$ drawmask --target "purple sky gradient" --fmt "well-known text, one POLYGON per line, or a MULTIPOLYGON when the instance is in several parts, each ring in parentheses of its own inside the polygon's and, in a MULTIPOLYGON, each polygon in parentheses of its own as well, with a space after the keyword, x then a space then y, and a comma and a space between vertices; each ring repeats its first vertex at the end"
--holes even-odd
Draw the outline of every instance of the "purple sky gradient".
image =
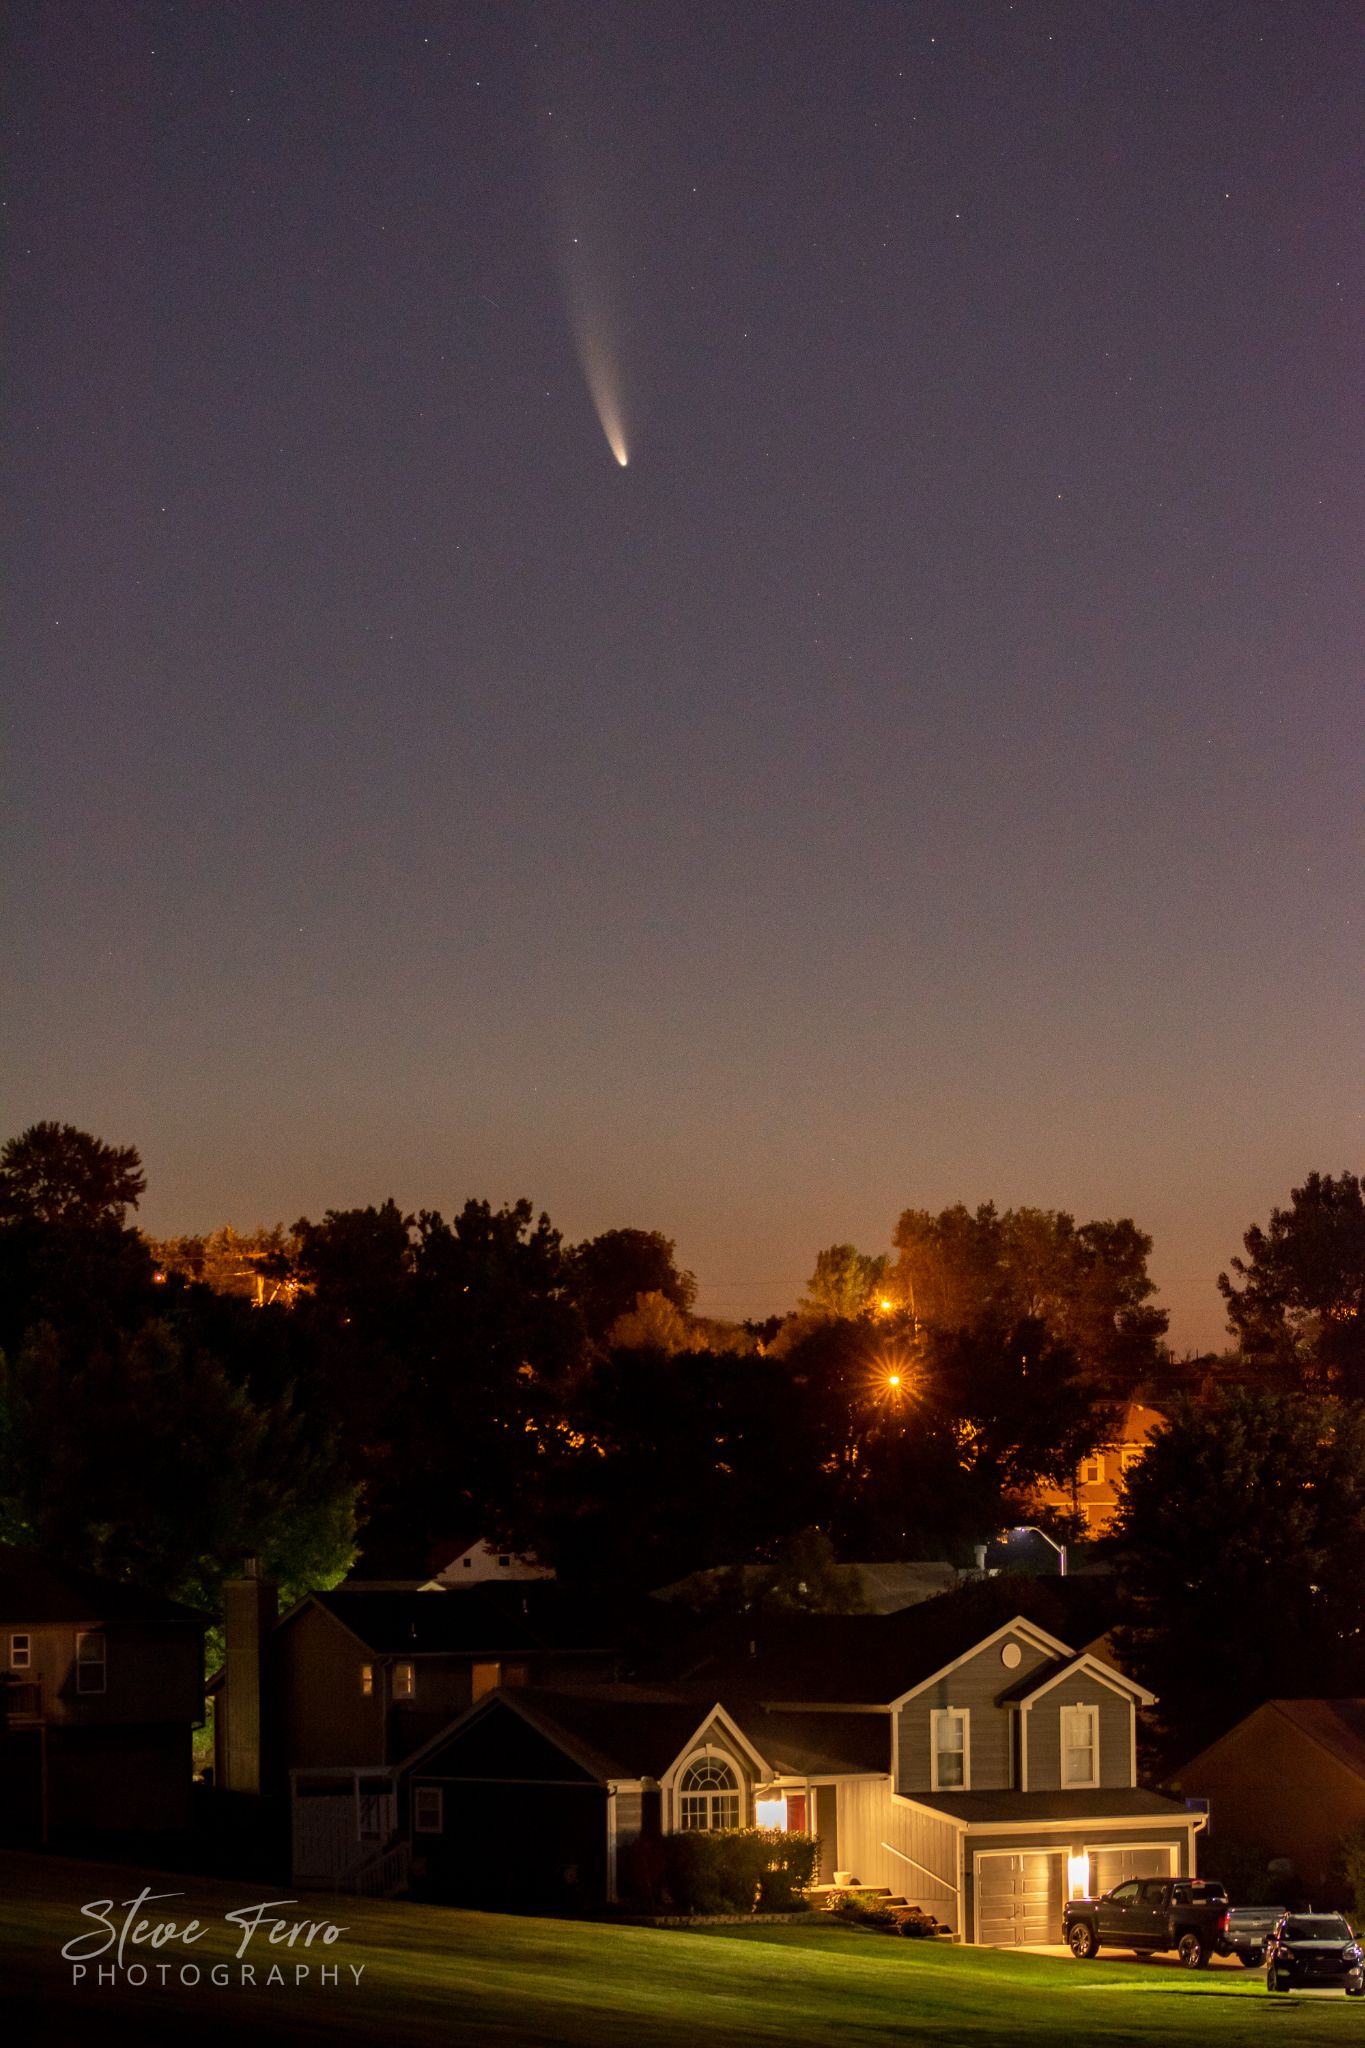
POLYGON ((3 814, 7 985, 0 1067, 4 1131, 55 1116, 143 1150, 152 1230, 244 1226, 393 1195, 411 1207, 528 1194, 572 1238, 627 1223, 673 1234, 711 1312, 757 1315, 792 1304, 823 1243, 885 1247, 900 1209, 988 1199, 1134 1218, 1156 1238, 1153 1265, 1180 1349, 1222 1342, 1215 1272, 1307 1171, 1362 1167, 1362 201, 1365 34, 1358 5, 1039 0, 374 5, 372 0, 14 0, 8 33, 5 491, 10 718, 3 814), (619 470, 593 413, 569 321, 576 288, 603 310, 631 454, 619 470))

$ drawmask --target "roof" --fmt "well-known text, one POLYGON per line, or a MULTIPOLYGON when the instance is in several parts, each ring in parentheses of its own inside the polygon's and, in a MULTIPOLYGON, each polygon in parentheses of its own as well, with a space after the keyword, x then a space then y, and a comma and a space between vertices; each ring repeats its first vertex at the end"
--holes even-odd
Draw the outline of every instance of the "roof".
POLYGON ((790 1705, 826 1702, 887 1706, 1011 1622, 1022 1618, 1056 1638, 1057 1621, 1078 1618, 1072 1594, 1054 1591, 1070 1582, 1001 1575, 887 1615, 751 1614, 730 1624, 712 1654, 696 1665, 692 1675, 705 1677, 715 1693, 790 1705))
POLYGON ((484 1654, 502 1657, 548 1649, 611 1650, 621 1641, 620 1619, 600 1602, 581 1599, 552 1581, 487 1582, 445 1591, 401 1591, 346 1586, 312 1594, 311 1599, 345 1625, 363 1644, 377 1654, 484 1654))
POLYGON ((38 1552, 0 1544, 0 1622, 57 1623, 164 1622, 206 1627, 209 1617, 190 1606, 125 1583, 108 1580, 52 1562, 38 1552))
POLYGON ((1056 1660, 1051 1664, 1037 1669, 997 1696, 1001 1704, 1028 1704, 1072 1673, 1094 1675, 1103 1684, 1125 1692, 1144 1704, 1155 1704, 1155 1697, 1138 1682, 1125 1674, 1112 1660, 1084 1651, 1070 1657, 1056 1660))
MULTIPOLYGON (((890 1716, 876 1713, 766 1711, 752 1703, 741 1706, 700 1689, 614 1684, 606 1686, 504 1688, 488 1696, 458 1722, 460 1729, 500 1705, 516 1713, 602 1781, 661 1777, 719 1706, 754 1750, 779 1775, 885 1774, 890 1770, 890 1716)), ((426 1747, 432 1750, 459 1733, 454 1725, 426 1747)))
POLYGON ((1082 1824, 1104 1819, 1179 1819, 1183 1823, 1195 1818, 1182 1803, 1145 1788, 1133 1787, 1096 1788, 1037 1791, 913 1792, 913 1802, 967 1826, 980 1827, 994 1822, 1014 1826, 1073 1819, 1082 1824))

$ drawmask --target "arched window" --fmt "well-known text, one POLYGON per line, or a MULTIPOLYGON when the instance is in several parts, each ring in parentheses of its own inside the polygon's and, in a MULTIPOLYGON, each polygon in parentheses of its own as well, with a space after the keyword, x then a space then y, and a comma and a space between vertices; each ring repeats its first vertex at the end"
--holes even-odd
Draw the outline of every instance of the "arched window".
POLYGON ((734 1829, 740 1826, 740 1797, 738 1781, 732 1768, 718 1756, 708 1755, 695 1759, 685 1767, 679 1782, 680 1802, 680 1828, 684 1831, 734 1829))

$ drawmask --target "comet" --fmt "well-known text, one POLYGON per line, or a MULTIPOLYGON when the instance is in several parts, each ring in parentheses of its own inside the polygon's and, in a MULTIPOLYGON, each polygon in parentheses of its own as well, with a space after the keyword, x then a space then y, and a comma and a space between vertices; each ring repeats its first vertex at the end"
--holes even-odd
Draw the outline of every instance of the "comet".
POLYGON ((629 452, 622 394, 619 352, 615 336, 616 323, 608 314, 603 293, 593 289, 576 265, 568 280, 568 309, 577 352, 590 397, 610 451, 621 469, 628 466, 629 452))

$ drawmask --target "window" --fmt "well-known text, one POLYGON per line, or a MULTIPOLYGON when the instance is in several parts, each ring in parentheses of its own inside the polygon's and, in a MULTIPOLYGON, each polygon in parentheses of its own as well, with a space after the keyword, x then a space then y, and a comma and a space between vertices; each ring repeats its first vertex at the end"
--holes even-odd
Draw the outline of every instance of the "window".
POLYGON ((935 1711, 931 1717, 932 1763, 931 1789, 941 1791, 970 1789, 968 1711, 949 1708, 935 1711))
POLYGON ((397 1699, 414 1697, 415 1688, 414 1665, 410 1662, 398 1662, 393 1667, 392 1694, 397 1699))
POLYGON ((1141 1462, 1144 1452, 1143 1447, 1126 1447, 1120 1453, 1119 1462, 1121 1472, 1125 1473, 1141 1462))
POLYGON ((14 1670, 25 1670, 31 1667, 31 1639, 28 1633, 13 1633, 10 1638, 10 1668, 14 1670))
POLYGON ((684 1831, 734 1829, 740 1826, 740 1797, 738 1781, 732 1768, 719 1756, 707 1756, 693 1760, 685 1769, 679 1782, 680 1800, 680 1827, 684 1831))
POLYGON ((107 1679, 106 1646, 105 1638, 102 1633, 87 1632, 76 1635, 76 1689, 78 1694, 102 1694, 106 1691, 107 1679))
POLYGON ((471 1683, 472 1700, 477 1701, 502 1684, 502 1668, 499 1661, 476 1661, 472 1666, 471 1683))
POLYGON ((500 1568, 509 1568, 511 1563, 511 1559, 510 1555, 499 1555, 497 1558, 497 1563, 500 1568))
POLYGON ((1140 1883, 1136 1881, 1128 1881, 1114 1889, 1110 1895, 1113 1901, 1123 1904, 1137 1904, 1142 1888, 1140 1883))
POLYGON ((1102 1482, 1104 1477, 1104 1460, 1097 1455, 1082 1459, 1080 1467, 1080 1483, 1085 1484, 1096 1484, 1102 1482))
POLYGON ((1096 1786, 1098 1782, 1098 1707, 1078 1703, 1072 1707, 1061 1709, 1062 1781, 1064 1786, 1096 1786))
POLYGON ((414 1789, 413 1826, 415 1833, 436 1834, 443 1832, 443 1788, 431 1786, 419 1786, 414 1789))
POLYGON ((360 1669, 362 1695, 368 1697, 374 1694, 374 1666, 370 1663, 363 1663, 360 1669))

